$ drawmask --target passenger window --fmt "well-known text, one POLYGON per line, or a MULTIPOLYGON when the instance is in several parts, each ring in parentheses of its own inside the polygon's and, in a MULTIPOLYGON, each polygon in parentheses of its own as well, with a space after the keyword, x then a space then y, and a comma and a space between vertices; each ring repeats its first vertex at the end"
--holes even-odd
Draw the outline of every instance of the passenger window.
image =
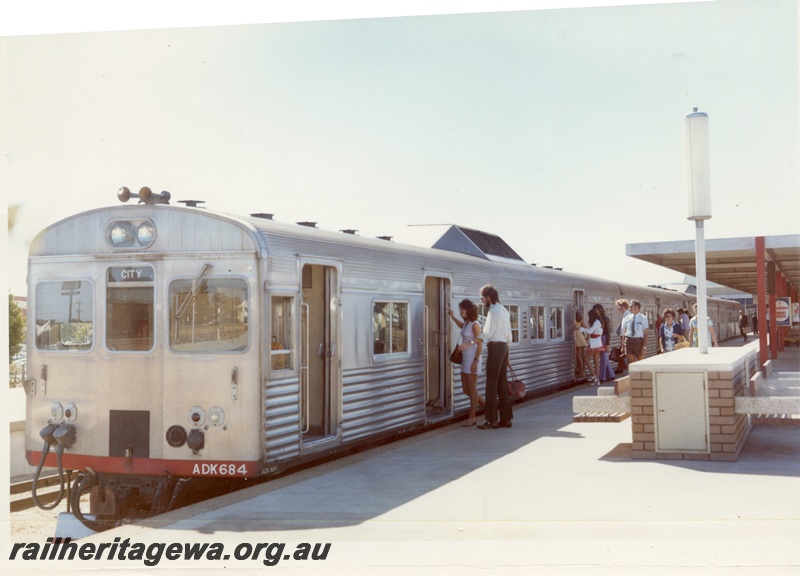
POLYGON ((552 306, 550 309, 550 340, 559 340, 564 338, 563 323, 563 307, 559 306, 552 306))
POLYGON ((477 320, 482 332, 486 322, 487 309, 484 304, 482 303, 477 305, 478 307, 478 320, 477 320))
POLYGON ((375 302, 373 306, 373 353, 377 355, 401 353, 407 353, 409 349, 408 342, 408 303, 390 302, 375 302))
POLYGON ((94 300, 93 287, 88 281, 61 281, 57 282, 43 282, 37 285, 35 318, 36 328, 35 341, 38 350, 60 350, 77 351, 90 349, 93 342, 93 306, 94 300))
POLYGON ((510 316, 510 320, 512 336, 512 342, 517 343, 519 342, 520 333, 519 314, 519 306, 513 305, 511 306, 506 306, 510 316))
POLYGON ((278 370, 290 369, 292 366, 292 350, 293 346, 292 333, 292 297, 273 296, 271 310, 271 370, 278 370))
POLYGON ((239 278, 205 278, 200 280, 182 279, 171 282, 170 289, 169 341, 172 349, 179 352, 204 353, 237 352, 244 351, 248 345, 249 307, 246 281, 239 278))
POLYGON ((154 269, 148 266, 109 267, 106 277, 106 345, 110 351, 149 351, 154 345, 154 269))
POLYGON ((545 338, 545 306, 530 306, 530 324, 531 328, 530 337, 531 341, 544 340, 545 338))

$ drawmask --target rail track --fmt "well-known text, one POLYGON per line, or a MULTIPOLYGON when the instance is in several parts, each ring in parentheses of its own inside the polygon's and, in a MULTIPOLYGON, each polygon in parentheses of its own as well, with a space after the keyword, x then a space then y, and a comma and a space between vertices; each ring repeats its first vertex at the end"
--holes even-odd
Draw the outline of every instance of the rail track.
MULTIPOLYGON (((22 511, 36 506, 31 493, 32 489, 33 479, 10 484, 10 512, 13 513, 22 511)), ((37 486, 37 495, 40 503, 45 504, 50 504, 57 498, 59 491, 59 476, 56 474, 39 478, 37 486)), ((72 479, 72 475, 71 471, 65 471, 64 475, 67 483, 67 490, 64 496, 66 502, 69 502, 69 486, 72 479)))

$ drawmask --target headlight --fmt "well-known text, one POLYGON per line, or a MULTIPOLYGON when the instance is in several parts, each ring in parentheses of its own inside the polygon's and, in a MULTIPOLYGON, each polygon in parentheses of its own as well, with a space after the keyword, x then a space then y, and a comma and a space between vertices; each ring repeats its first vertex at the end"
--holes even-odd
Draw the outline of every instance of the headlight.
POLYGON ((156 227, 152 221, 144 219, 136 220, 116 220, 109 223, 106 232, 107 241, 113 248, 148 248, 153 244, 156 238, 156 227))
POLYGON ((151 222, 147 221, 139 225, 137 232, 137 240, 140 246, 144 247, 148 247, 154 242, 155 238, 155 226, 151 222))
POLYGON ((130 222, 114 222, 110 228, 109 237, 110 243, 115 247, 128 247, 133 245, 134 235, 134 229, 130 222))

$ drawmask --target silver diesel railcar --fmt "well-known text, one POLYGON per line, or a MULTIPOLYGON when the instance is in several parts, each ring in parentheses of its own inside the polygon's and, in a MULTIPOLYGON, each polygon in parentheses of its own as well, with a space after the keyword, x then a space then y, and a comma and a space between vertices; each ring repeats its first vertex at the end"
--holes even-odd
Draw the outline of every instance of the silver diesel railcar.
MULTIPOLYGON (((70 500, 74 515, 93 529, 102 529, 126 517, 148 515, 169 509, 186 479, 251 478, 272 474, 292 464, 459 416, 468 410, 468 399, 459 392, 458 368, 447 360, 459 333, 446 314, 464 297, 478 302, 479 287, 489 282, 497 286, 513 321, 512 364, 532 395, 575 383, 573 325, 575 314, 601 302, 616 325, 620 321, 612 302, 619 297, 640 299, 652 325, 662 308, 690 305, 694 297, 672 291, 623 284, 526 264, 498 236, 454 226, 446 227, 433 249, 271 220, 259 214, 246 218, 166 204, 168 197, 141 190, 139 205, 119 205, 74 215, 43 230, 31 245, 29 265, 27 420, 26 454, 30 464, 78 471, 70 500), (91 493, 91 514, 81 512, 81 494, 91 493)), ((735 335, 738 304, 714 299, 708 306, 721 340, 735 335)), ((649 354, 655 353, 655 335, 651 332, 649 354)), ((120 199, 132 196, 123 188, 120 199)))

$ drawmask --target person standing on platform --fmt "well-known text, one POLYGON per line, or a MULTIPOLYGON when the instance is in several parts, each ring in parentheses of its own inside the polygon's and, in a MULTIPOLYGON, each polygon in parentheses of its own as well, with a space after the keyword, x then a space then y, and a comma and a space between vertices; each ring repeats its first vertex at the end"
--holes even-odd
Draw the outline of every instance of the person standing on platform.
POLYGON ((589 323, 589 329, 583 329, 589 340, 589 347, 587 352, 592 361, 586 360, 593 378, 589 385, 599 385, 600 381, 599 375, 600 371, 600 359, 599 361, 600 351, 603 349, 602 338, 603 329, 599 314, 593 307, 588 313, 589 323))
MULTIPOLYGON (((698 318, 697 314, 698 304, 693 304, 694 315, 690 322, 689 339, 693 348, 698 348, 698 336, 699 332, 698 325, 698 318)), ((710 317, 706 316, 706 320, 708 328, 708 344, 715 347, 718 346, 716 336, 713 327, 713 323, 710 317)))
POLYGON ((626 321, 626 319, 631 313, 629 309, 629 303, 627 299, 618 299, 615 303, 617 310, 621 317, 620 323, 616 329, 616 333, 620 338, 620 345, 622 356, 621 361, 624 365, 623 370, 627 368, 626 347, 626 342, 625 333, 623 329, 623 325, 626 321))
POLYGON ((448 311, 450 317, 460 328, 461 343, 459 347, 462 352, 461 374, 462 390, 470 399, 470 409, 468 418, 463 426, 468 427, 476 424, 476 413, 479 405, 484 405, 484 400, 477 391, 477 379, 480 372, 482 343, 480 326, 477 322, 478 316, 478 308, 470 299, 464 299, 459 305, 460 321, 454 314, 452 310, 448 311))
POLYGON ((759 334, 758 327, 758 319, 757 312, 754 312, 752 318, 753 328, 753 332, 756 336, 757 335, 759 334))
POLYGON ((631 313, 623 319, 622 326, 622 332, 625 337, 625 348, 629 365, 637 360, 641 360, 645 357, 647 342, 647 331, 649 324, 646 316, 640 313, 641 307, 641 303, 637 300, 631 300, 630 305, 631 313))
POLYGON ((671 352, 675 350, 675 346, 679 336, 683 336, 683 331, 680 325, 674 321, 675 317, 675 313, 671 308, 667 308, 663 312, 664 321, 659 330, 659 349, 661 353, 671 352))
POLYGON ((679 308, 677 312, 677 316, 676 320, 680 325, 682 329, 684 334, 688 334, 689 330, 690 318, 686 309, 679 308))
POLYGON ((742 336, 745 343, 747 342, 747 334, 748 320, 747 316, 744 311, 745 310, 740 310, 739 315, 739 321, 740 335, 742 336))
POLYGON ((611 366, 608 356, 608 349, 610 340, 610 336, 612 327, 611 320, 605 313, 604 307, 600 303, 593 305, 593 309, 598 312, 603 329, 602 342, 603 348, 600 354, 600 370, 598 377, 601 382, 612 381, 616 378, 614 370, 611 366))
POLYGON ((485 406, 485 422, 477 427, 481 429, 511 428, 513 415, 512 404, 508 388, 507 375, 507 368, 509 360, 509 345, 512 340, 510 314, 500 303, 498 292, 494 286, 487 284, 481 288, 480 295, 485 307, 488 310, 482 336, 488 350, 487 365, 485 406), (498 419, 498 403, 499 405, 499 422, 498 419))
POLYGON ((584 328, 584 323, 580 311, 576 310, 576 315, 574 325, 575 353, 575 374, 576 378, 583 378, 585 373, 585 366, 584 359, 586 352, 587 343, 585 338, 581 329, 584 328))

